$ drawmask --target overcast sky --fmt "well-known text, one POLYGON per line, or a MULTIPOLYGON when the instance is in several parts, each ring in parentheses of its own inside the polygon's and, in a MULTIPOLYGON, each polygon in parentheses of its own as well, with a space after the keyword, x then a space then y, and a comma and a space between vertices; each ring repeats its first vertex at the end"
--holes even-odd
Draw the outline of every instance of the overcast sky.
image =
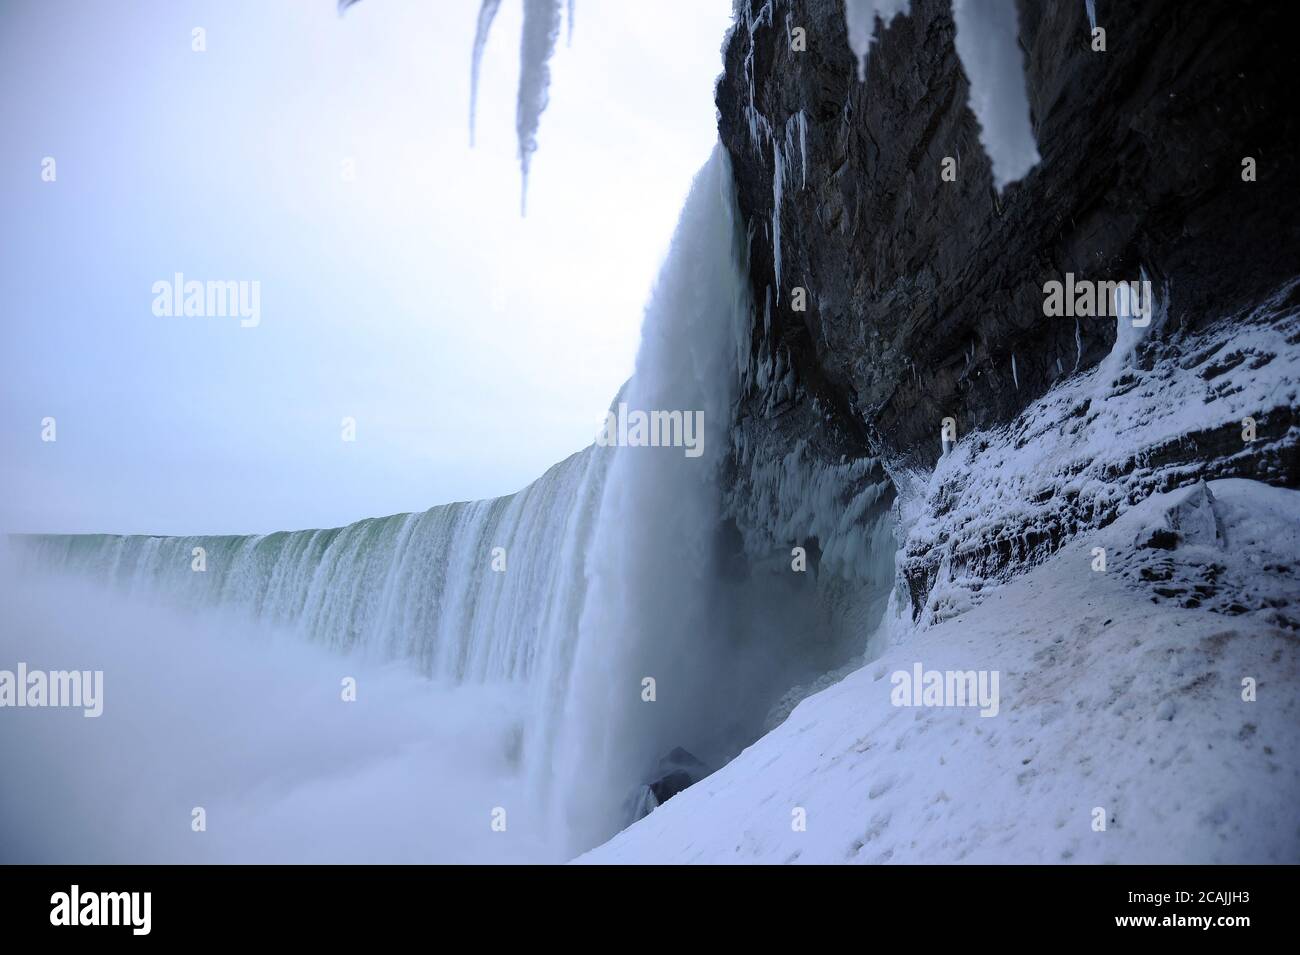
POLYGON ((469 64, 478 0, 363 0, 340 19, 333 0, 30 1, 0 5, 0 369, 0 531, 238 533, 320 526, 514 491, 589 441, 610 400, 632 369, 643 307, 690 183, 717 138, 713 91, 731 0, 577 0, 573 45, 560 41, 530 180, 528 219, 520 219, 514 116, 522 3, 505 0, 486 49, 474 151, 467 138, 469 64), (244 328, 237 317, 155 316, 152 285, 179 272, 188 279, 260 282, 260 325, 244 328), (55 418, 57 441, 42 441, 42 419, 55 418), (344 417, 356 419, 356 441, 341 440, 344 417), (195 27, 205 29, 206 53, 191 50, 195 27), (55 182, 41 180, 45 157, 55 159, 55 182))

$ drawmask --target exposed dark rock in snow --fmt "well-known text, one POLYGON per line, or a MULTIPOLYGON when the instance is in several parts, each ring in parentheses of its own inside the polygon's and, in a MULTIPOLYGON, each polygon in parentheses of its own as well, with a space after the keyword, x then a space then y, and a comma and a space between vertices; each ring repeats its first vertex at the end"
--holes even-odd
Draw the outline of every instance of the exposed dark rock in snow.
POLYGON ((1136 533, 1130 559, 1124 563, 1121 575, 1129 583, 1148 592, 1150 602, 1189 609, 1201 609, 1231 617, 1252 614, 1282 630, 1300 631, 1300 565, 1296 559, 1296 540, 1284 537, 1270 541, 1262 538, 1237 505, 1217 501, 1208 485, 1202 484, 1183 490, 1183 498, 1136 533), (1228 526, 1242 528, 1230 535, 1228 526), (1241 560, 1241 554, 1247 554, 1245 567, 1241 560))
MULTIPOLYGON (((1281 485, 1299 485, 1292 392, 1276 388, 1251 410, 1263 439, 1246 445, 1214 405, 1280 352, 1294 355, 1300 336, 1294 329, 1271 340, 1272 354, 1241 349, 1226 332, 1296 275, 1300 242, 1293 174, 1300 131, 1294 107, 1288 3, 1236 3, 1114 0, 1098 11, 1107 51, 1093 51, 1084 3, 1018 3, 1021 47, 1041 163, 997 196, 954 46, 949 0, 913 0, 910 11, 877 32, 862 84, 847 40, 842 0, 738 0, 738 21, 724 48, 725 70, 717 89, 721 136, 732 158, 742 212, 749 224, 754 322, 736 415, 737 466, 729 508, 747 539, 757 539, 770 467, 798 448, 809 472, 857 463, 860 482, 881 481, 880 459, 899 485, 938 462, 942 418, 955 418, 960 438, 1007 424, 1052 387, 1106 358, 1116 337, 1114 319, 1044 317, 1043 284, 1071 273, 1095 281, 1152 277, 1167 317, 1150 331, 1139 374, 1116 389, 1142 388, 1149 407, 1167 401, 1156 384, 1196 376, 1205 402, 1157 435, 1132 434, 1100 480, 1120 480, 1129 499, 1210 477, 1246 475, 1281 485), (798 25, 807 31, 808 50, 792 52, 789 31, 798 25), (940 178, 944 156, 957 160, 956 182, 940 178), (1257 181, 1242 180, 1244 157, 1257 162, 1257 181), (795 311, 795 287, 806 288, 807 311, 795 311)), ((962 559, 982 573, 990 564, 1024 566, 1057 548, 1064 535, 1114 519, 1116 504, 1083 496, 1040 501, 1043 522, 1018 524, 965 543, 962 559)), ((909 545, 907 579, 919 613, 945 556, 936 540, 909 545)), ((1094 407, 1083 400, 1051 428, 1094 421, 1094 407)), ((1255 323, 1291 321, 1295 290, 1255 323)), ((887 489, 875 497, 882 508, 893 498, 887 489)))
POLYGON ((660 776, 649 785, 658 803, 662 803, 707 775, 708 769, 699 759, 681 747, 676 747, 662 759, 659 766, 660 776))
POLYGON ((681 747, 675 747, 658 763, 656 779, 642 786, 632 801, 631 815, 634 820, 644 816, 708 775, 709 768, 691 753, 681 747))

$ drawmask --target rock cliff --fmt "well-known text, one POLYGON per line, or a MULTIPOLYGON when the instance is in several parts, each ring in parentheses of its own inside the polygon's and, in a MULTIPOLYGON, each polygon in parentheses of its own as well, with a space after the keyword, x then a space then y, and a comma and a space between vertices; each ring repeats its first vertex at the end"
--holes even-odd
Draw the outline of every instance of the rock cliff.
MULTIPOLYGON (((1300 129, 1291 104, 1290 11, 1286 2, 1098 0, 1096 25, 1105 31, 1104 52, 1097 47, 1083 0, 1017 3, 1026 85, 1041 162, 999 194, 993 184, 954 41, 950 0, 912 0, 910 12, 877 27, 863 83, 847 38, 842 0, 737 0, 737 22, 724 47, 725 69, 716 90, 722 140, 732 159, 742 213, 749 224, 754 322, 734 425, 736 452, 729 507, 747 541, 762 541, 775 478, 796 457, 805 476, 834 470, 847 475, 837 499, 842 507, 887 473, 894 488, 934 497, 926 482, 941 456, 940 421, 951 416, 961 439, 1010 427, 1053 387, 1090 371, 1113 351, 1116 320, 1045 316, 1043 284, 1073 275, 1093 281, 1151 279, 1161 312, 1124 377, 1101 385, 1127 394, 1139 377, 1148 383, 1127 407, 1138 416, 1161 405, 1163 388, 1181 376, 1206 387, 1179 391, 1181 401, 1243 389, 1261 377, 1275 386, 1255 389, 1258 406, 1216 405, 1208 398, 1166 428, 1123 435, 1108 481, 1140 467, 1160 471, 1130 497, 1214 477, 1243 475, 1299 487, 1293 367, 1232 346, 1243 322, 1277 329, 1269 347, 1294 355, 1300 243, 1294 172, 1300 129), (1243 443, 1241 414, 1254 420, 1258 440, 1243 443), (941 175, 947 156, 956 181, 941 175)), ((1002 522, 987 540, 963 540, 1003 574, 1054 549, 1069 532, 1110 522, 1120 509, 1055 501, 1048 510, 1070 513, 1055 529, 1002 522), (1006 539, 1043 531, 1046 543, 1009 548, 1006 539)), ((945 551, 941 534, 908 542, 906 575, 915 614, 921 611, 945 551)), ((1090 413, 1073 405, 1053 428, 1090 413)), ((767 530, 772 546, 800 543, 767 530)), ((891 495, 876 493, 870 506, 885 507, 891 495)))

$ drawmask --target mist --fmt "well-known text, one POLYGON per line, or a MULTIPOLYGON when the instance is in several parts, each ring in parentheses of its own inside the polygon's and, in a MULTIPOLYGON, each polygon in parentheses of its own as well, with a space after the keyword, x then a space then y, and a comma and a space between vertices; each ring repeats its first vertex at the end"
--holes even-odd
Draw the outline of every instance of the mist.
POLYGON ((519 768, 523 691, 510 683, 449 686, 397 665, 386 666, 327 651, 244 617, 163 607, 72 578, 21 579, 6 571, 0 593, 0 667, 103 670, 103 714, 87 720, 80 709, 11 708, 0 721, 0 863, 236 863, 495 862, 556 861, 534 803, 525 796, 519 768), (355 679, 355 701, 344 702, 343 680, 355 679), (193 831, 195 808, 205 812, 206 831, 193 831), (494 812, 504 810, 504 831, 493 830, 494 812))

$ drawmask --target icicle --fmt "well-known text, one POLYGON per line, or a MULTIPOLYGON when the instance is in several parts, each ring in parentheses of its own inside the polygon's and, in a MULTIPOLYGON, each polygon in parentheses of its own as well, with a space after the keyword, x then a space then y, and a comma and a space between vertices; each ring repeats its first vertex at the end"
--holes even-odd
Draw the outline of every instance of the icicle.
POLYGON ((803 110, 800 110, 797 115, 800 147, 802 182, 801 188, 806 188, 807 170, 807 149, 806 144, 807 124, 806 115, 803 110))
POLYGON ((1014 385, 1017 391, 1019 388, 1017 368, 1015 353, 1013 353, 1011 357, 1011 367, 1014 385))
POLYGON ((574 18, 575 0, 568 0, 567 6, 566 25, 566 46, 571 46, 574 22, 574 18))
POLYGON ((773 198, 774 204, 772 220, 772 234, 774 267, 776 287, 775 292, 775 299, 779 303, 781 283, 781 209, 784 173, 781 144, 773 140, 773 151, 775 167, 773 177, 773 198))
POLYGON ((757 132, 755 120, 756 112, 754 105, 754 81, 752 75, 752 49, 746 58, 746 70, 750 74, 748 82, 749 102, 747 114, 751 144, 757 147, 757 132))
POLYGON ((757 153, 761 153, 762 147, 773 135, 773 130, 768 120, 758 110, 755 105, 754 56, 754 33, 766 17, 767 25, 772 26, 771 0, 759 12, 758 16, 751 18, 748 3, 742 4, 742 19, 749 37, 750 41, 743 63, 743 71, 748 87, 748 104, 746 111, 751 143, 757 153))
POLYGON ((1094 30, 1097 28, 1096 15, 1096 0, 1085 0, 1086 10, 1090 26, 1090 30, 1094 30))
POLYGON ((968 80, 970 107, 981 127, 980 139, 991 162, 994 181, 999 193, 1010 183, 1022 178, 1040 159, 1030 122, 1030 113, 1023 68, 1023 58, 1018 42, 1018 24, 1014 0, 953 0, 953 16, 956 27, 955 46, 968 80))
POLYGON ((787 119, 784 136, 787 162, 789 154, 793 152, 797 135, 800 156, 801 178, 801 189, 806 187, 807 156, 806 147, 806 116, 801 109, 798 113, 792 115, 787 119))
POLYGON ((471 61, 471 86, 469 120, 469 137, 471 149, 475 144, 475 129, 477 98, 481 61, 491 25, 499 8, 501 0, 483 0, 479 11, 471 61))
POLYGON ((522 176, 521 215, 525 215, 529 167, 532 155, 537 149, 536 136, 541 114, 546 109, 550 79, 549 61, 554 51, 559 34, 561 15, 561 0, 524 0, 524 16, 516 123, 522 176))
POLYGON ((865 82, 867 57, 875 28, 875 19, 880 19, 887 26, 896 15, 908 12, 910 0, 844 0, 845 14, 849 45, 857 57, 857 74, 860 82, 865 82))

